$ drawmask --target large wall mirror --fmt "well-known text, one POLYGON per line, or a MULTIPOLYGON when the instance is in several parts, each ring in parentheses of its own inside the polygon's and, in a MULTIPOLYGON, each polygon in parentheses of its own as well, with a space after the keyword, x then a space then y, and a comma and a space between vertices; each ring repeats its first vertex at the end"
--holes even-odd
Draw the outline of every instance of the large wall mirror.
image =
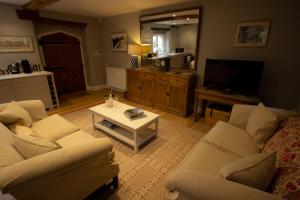
POLYGON ((141 35, 142 53, 142 66, 160 66, 163 60, 171 69, 190 70, 196 70, 197 66, 199 39, 201 7, 191 9, 171 11, 148 15, 142 15, 140 18, 141 35))

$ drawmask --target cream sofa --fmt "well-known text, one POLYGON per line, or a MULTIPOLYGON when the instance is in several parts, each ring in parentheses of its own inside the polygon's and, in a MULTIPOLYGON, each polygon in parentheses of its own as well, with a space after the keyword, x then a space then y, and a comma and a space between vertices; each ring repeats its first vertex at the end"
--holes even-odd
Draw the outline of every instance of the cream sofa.
MULTIPOLYGON (((69 199, 76 200, 83 199, 103 185, 109 183, 116 187, 118 186, 118 175, 119 169, 118 165, 113 162, 113 149, 111 141, 105 138, 95 138, 90 134, 78 129, 72 131, 56 141, 62 148, 27 159, 24 159, 18 151, 14 148, 13 143, 12 133, 4 124, 0 123, 0 164, 3 163, 0 167, 0 189, 4 194, 9 193, 18 199, 41 199, 45 200, 56 199, 69 199)), ((49 121, 42 102, 37 100, 18 102, 16 103, 27 111, 28 111, 34 122, 32 126, 39 122, 43 119, 45 131, 49 130, 58 130, 59 128, 68 126, 64 120, 58 116, 53 117, 49 121)), ((0 113, 4 108, 6 104, 0 104, 0 113)))
MULTIPOLYGON (((248 119, 255 106, 247 105, 234 105, 229 123, 227 123, 220 121, 207 133, 203 139, 198 142, 186 158, 181 162, 177 168, 169 173, 166 180, 166 187, 170 193, 165 194, 165 199, 214 200, 220 200, 237 199, 241 200, 245 199, 262 200, 281 199, 281 197, 266 192, 258 189, 223 179, 219 174, 219 170, 224 166, 236 160, 242 156, 243 157, 258 153, 261 151, 257 146, 249 134, 245 131, 248 119)), ((279 120, 282 120, 296 113, 280 109, 268 108, 277 115, 279 120)))

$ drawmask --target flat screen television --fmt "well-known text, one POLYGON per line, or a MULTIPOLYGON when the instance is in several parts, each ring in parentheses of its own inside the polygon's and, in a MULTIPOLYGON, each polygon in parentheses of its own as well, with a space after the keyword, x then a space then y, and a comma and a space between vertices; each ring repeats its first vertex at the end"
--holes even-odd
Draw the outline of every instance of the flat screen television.
POLYGON ((228 93, 236 94, 240 94, 249 96, 252 95, 257 95, 260 84, 260 81, 264 65, 264 61, 257 61, 235 60, 208 59, 206 59, 205 70, 204 82, 204 86, 205 86, 209 89, 221 90, 228 93))

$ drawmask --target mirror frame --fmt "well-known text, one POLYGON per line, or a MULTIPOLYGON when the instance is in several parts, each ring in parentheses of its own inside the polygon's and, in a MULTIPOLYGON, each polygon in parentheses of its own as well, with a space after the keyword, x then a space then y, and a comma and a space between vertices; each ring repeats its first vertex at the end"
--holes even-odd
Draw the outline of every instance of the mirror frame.
MULTIPOLYGON (((147 17, 172 13, 174 12, 178 12, 185 11, 194 10, 198 9, 198 19, 197 36, 196 41, 195 60, 195 68, 193 69, 182 69, 176 68, 177 69, 175 70, 186 71, 197 71, 198 64, 199 48, 200 35, 202 18, 202 6, 198 6, 196 7, 192 7, 181 9, 168 10, 160 12, 142 15, 141 14, 139 19, 140 25, 140 44, 142 44, 142 28, 144 23, 149 23, 153 22, 160 21, 167 19, 168 17, 152 19, 144 21, 140 20, 144 17, 147 17)), ((183 18, 179 16, 177 17, 169 17, 172 19, 179 19, 183 18)), ((169 69, 176 69, 171 67, 169 67, 171 68, 169 69)))

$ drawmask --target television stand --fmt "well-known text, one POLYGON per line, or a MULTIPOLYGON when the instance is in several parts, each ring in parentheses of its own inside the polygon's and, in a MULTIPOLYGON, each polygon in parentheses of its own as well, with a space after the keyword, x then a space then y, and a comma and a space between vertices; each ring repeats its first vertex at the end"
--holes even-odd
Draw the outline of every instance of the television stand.
POLYGON ((212 102, 224 104, 228 105, 241 104, 258 104, 261 100, 262 99, 258 96, 247 96, 236 94, 225 94, 224 91, 223 91, 208 89, 205 87, 200 87, 195 90, 195 95, 194 116, 194 121, 197 121, 199 117, 203 115, 206 108, 208 102, 212 102), (199 110, 199 105, 200 107, 200 113, 198 112, 199 110))
POLYGON ((235 95, 236 93, 230 90, 223 90, 221 91, 223 94, 230 95, 235 95))

